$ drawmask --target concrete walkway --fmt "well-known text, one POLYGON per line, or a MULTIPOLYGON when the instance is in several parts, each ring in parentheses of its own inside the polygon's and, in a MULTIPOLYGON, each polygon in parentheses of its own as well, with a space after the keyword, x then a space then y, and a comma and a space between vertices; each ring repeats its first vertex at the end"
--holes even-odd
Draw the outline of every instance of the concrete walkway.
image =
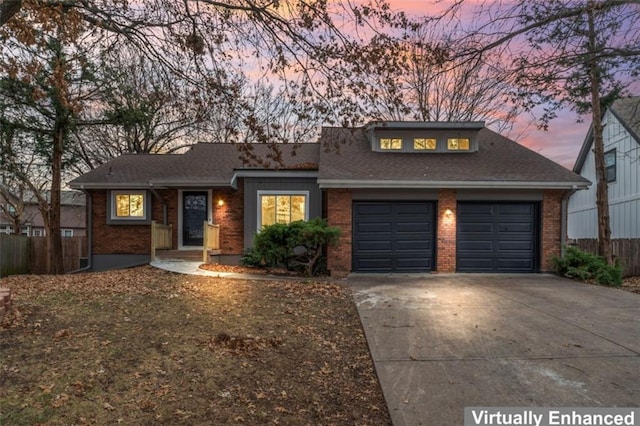
POLYGON ((457 274, 421 276, 351 276, 349 280, 382 388, 395 426, 408 425, 463 425, 464 406, 558 407, 640 406, 640 296, 622 290, 584 284, 548 275, 500 275, 457 274))

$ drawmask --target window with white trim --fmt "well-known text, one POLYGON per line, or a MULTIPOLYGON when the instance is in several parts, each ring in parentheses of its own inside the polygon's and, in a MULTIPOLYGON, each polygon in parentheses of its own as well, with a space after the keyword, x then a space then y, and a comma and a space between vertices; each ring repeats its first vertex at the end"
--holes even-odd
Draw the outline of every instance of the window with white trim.
POLYGON ((308 220, 308 202, 309 196, 308 192, 266 192, 258 191, 258 229, 277 223, 287 224, 299 220, 308 220))

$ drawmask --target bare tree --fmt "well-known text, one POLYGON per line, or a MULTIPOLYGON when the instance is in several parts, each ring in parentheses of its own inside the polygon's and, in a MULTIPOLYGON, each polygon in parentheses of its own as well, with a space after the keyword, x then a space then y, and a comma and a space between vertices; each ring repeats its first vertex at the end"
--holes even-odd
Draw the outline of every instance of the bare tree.
POLYGON ((602 128, 602 111, 616 99, 624 95, 626 87, 640 73, 640 5, 634 1, 615 0, 597 1, 558 0, 543 2, 519 1, 513 2, 487 2, 477 12, 478 27, 468 30, 476 36, 482 34, 485 42, 469 46, 461 56, 464 60, 473 61, 498 48, 504 56, 500 64, 508 70, 514 89, 509 92, 512 102, 522 105, 527 111, 542 105, 541 126, 545 128, 560 107, 568 106, 580 113, 591 112, 596 172, 599 252, 611 265, 612 259, 608 203, 608 186, 605 173, 602 128))

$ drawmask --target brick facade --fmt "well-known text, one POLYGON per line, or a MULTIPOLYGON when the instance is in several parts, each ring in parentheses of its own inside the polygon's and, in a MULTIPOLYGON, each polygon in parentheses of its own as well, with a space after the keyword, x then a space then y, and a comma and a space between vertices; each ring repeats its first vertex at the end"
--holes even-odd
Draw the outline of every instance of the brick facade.
POLYGON ((214 190, 212 199, 213 217, 213 223, 220 225, 220 246, 223 255, 239 255, 244 253, 244 189, 243 180, 239 178, 237 190, 214 190), (221 199, 224 204, 220 206, 218 203, 221 199))
POLYGON ((552 258, 560 256, 561 252, 562 233, 561 226, 561 211, 562 197, 565 191, 559 190, 545 190, 543 193, 541 229, 541 272, 547 272, 554 271, 552 258))
POLYGON ((457 194, 455 189, 440 189, 438 193, 436 238, 437 244, 437 259, 433 269, 439 272, 448 273, 456 271, 456 220, 457 194))
MULTIPOLYGON (((146 224, 136 225, 107 225, 107 218, 109 214, 107 210, 107 197, 110 191, 104 190, 91 190, 92 209, 92 250, 94 254, 138 254, 142 255, 150 253, 151 235, 150 225, 146 224)), ((174 225, 173 241, 174 247, 177 246, 177 195, 177 190, 161 190, 156 192, 167 205, 167 222, 174 225)), ((152 197, 152 220, 162 223, 163 219, 163 202, 154 195, 149 193, 152 197)))
POLYGON ((327 250, 327 265, 333 277, 344 277, 351 271, 352 265, 352 195, 350 190, 346 189, 328 189, 326 195, 327 204, 326 208, 327 212, 327 222, 329 226, 338 226, 341 230, 341 235, 338 244, 334 246, 329 246, 327 250))

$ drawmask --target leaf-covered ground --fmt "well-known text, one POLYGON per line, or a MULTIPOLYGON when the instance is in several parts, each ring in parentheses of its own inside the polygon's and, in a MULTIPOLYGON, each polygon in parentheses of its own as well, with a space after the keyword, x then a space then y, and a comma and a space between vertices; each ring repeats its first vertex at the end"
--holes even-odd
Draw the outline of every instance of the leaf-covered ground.
POLYGON ((247 281, 177 275, 147 267, 128 270, 64 276, 15 276, 0 280, 0 285, 12 288, 14 307, 0 328, 0 424, 15 425, 194 424, 383 425, 390 422, 356 312, 347 289, 337 284, 284 281, 247 281))

